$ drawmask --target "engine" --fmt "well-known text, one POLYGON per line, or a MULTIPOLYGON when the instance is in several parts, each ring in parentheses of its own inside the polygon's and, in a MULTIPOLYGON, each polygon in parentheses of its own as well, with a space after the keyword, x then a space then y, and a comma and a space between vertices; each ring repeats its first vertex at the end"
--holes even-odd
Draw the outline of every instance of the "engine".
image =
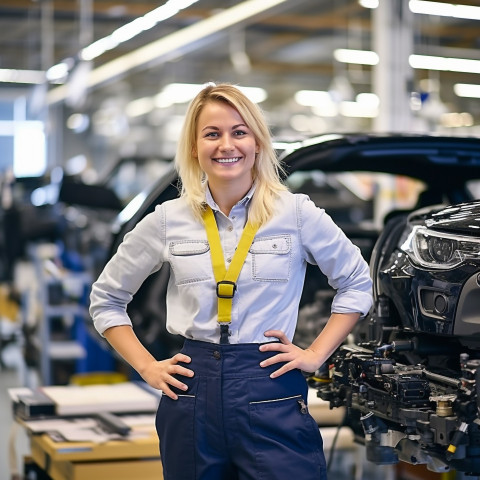
POLYGON ((480 323, 480 241, 476 228, 480 204, 475 202, 458 206, 414 213, 407 218, 394 219, 385 229, 374 250, 371 263, 375 304, 370 315, 355 332, 354 341, 336 351, 328 365, 311 380, 321 398, 329 402, 331 407, 347 406, 346 422, 365 445, 368 460, 378 464, 391 464, 402 461, 414 464, 425 464, 429 470, 442 473, 452 469, 480 476, 480 339, 478 335, 480 323))

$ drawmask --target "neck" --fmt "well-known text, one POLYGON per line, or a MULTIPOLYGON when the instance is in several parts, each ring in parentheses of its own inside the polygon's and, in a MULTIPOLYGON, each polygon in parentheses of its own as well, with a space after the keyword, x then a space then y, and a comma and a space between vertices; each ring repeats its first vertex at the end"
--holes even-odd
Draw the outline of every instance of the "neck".
POLYGON ((236 204, 247 194, 250 189, 252 185, 251 183, 246 189, 246 186, 234 185, 216 185, 218 184, 212 185, 209 181, 209 188, 213 198, 215 202, 223 213, 227 216, 229 215, 232 208, 236 204))

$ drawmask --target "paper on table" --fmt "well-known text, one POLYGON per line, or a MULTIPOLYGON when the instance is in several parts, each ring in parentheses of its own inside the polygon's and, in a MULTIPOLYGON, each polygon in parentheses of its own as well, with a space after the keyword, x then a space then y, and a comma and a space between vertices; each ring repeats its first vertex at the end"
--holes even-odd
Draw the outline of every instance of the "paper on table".
POLYGON ((28 430, 35 434, 51 431, 56 431, 60 432, 65 430, 83 428, 93 428, 97 426, 97 421, 93 418, 69 419, 57 419, 52 419, 23 421, 23 423, 28 430))
POLYGON ((102 412, 109 412, 113 413, 126 412, 155 411, 158 408, 159 398, 132 382, 125 382, 116 384, 76 386, 77 385, 61 386, 50 386, 42 387, 42 391, 55 402, 57 415, 71 415, 92 414, 102 412))
POLYGON ((113 440, 129 440, 139 438, 146 438, 150 435, 154 427, 154 421, 151 416, 141 415, 137 418, 133 415, 125 419, 125 423, 136 426, 126 437, 118 434, 105 431, 95 418, 63 419, 35 420, 29 421, 25 421, 24 424, 33 434, 48 433, 52 433, 52 437, 55 441, 59 438, 64 441, 73 442, 84 442, 103 443, 113 440), (54 435, 55 432, 60 435, 54 435))

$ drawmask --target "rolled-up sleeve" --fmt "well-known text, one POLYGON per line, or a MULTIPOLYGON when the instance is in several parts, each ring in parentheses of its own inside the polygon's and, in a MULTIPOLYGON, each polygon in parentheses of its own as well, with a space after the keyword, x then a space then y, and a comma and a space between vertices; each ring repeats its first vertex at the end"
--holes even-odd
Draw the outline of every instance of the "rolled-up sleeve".
POLYGON ((159 270, 164 261, 165 251, 165 240, 162 225, 164 225, 164 211, 159 205, 154 212, 148 215, 136 225, 134 229, 126 235, 115 254, 106 265, 96 282, 92 286, 90 297, 90 313, 97 331, 101 334, 110 327, 123 325, 133 325, 127 313, 127 305, 148 276, 159 270))
POLYGON ((347 313, 358 312, 364 317, 372 306, 372 282, 368 265, 362 256, 359 248, 352 243, 324 210, 316 206, 307 196, 299 195, 297 199, 298 218, 302 244, 306 261, 319 267, 326 276, 331 287, 337 291, 333 300, 331 310, 336 313, 347 313))

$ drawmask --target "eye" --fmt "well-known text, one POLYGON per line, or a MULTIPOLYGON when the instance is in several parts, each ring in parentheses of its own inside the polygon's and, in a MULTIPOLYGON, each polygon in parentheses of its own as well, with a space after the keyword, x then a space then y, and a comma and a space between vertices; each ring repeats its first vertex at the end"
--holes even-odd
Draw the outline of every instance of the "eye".
POLYGON ((236 130, 235 132, 234 130, 234 135, 237 136, 242 136, 247 134, 247 132, 243 130, 236 130))
POLYGON ((208 137, 212 137, 214 138, 218 136, 218 132, 214 131, 209 132, 205 133, 204 137, 206 138, 208 137))

